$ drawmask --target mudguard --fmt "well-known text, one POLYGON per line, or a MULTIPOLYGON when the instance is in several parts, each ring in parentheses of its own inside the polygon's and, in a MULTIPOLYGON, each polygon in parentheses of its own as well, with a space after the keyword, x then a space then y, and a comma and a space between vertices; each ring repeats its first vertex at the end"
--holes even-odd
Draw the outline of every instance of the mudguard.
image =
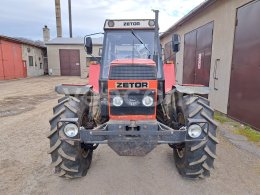
POLYGON ((174 86, 176 90, 176 91, 180 93, 191 94, 197 94, 204 95, 209 94, 210 90, 209 91, 209 87, 204 86, 190 85, 176 85, 174 86))
POLYGON ((92 85, 78 85, 64 84, 60 84, 56 86, 55 85, 55 90, 58 94, 71 95, 82 95, 86 94, 90 92, 92 92, 92 85))

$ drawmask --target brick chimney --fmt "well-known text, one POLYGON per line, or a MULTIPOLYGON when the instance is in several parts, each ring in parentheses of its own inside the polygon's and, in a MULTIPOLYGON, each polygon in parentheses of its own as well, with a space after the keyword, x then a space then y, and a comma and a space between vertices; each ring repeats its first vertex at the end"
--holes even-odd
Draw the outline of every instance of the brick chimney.
POLYGON ((48 27, 47 26, 46 24, 43 29, 43 40, 44 42, 48 42, 50 39, 50 31, 48 27))
POLYGON ((57 33, 57 37, 62 37, 62 30, 61 17, 61 13, 60 0, 55 0, 55 4, 56 16, 56 23, 57 33))

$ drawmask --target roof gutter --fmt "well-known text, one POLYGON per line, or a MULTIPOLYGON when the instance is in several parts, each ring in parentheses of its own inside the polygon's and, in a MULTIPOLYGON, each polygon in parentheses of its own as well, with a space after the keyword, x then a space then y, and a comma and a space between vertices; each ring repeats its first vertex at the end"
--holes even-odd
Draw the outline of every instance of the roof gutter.
POLYGON ((176 23, 172 26, 165 32, 160 36, 160 39, 164 38, 168 34, 175 30, 186 22, 188 21, 197 15, 202 11, 203 11, 210 6, 216 2, 218 1, 216 0, 208 0, 196 7, 186 15, 182 18, 176 23))
POLYGON ((0 39, 13 42, 21 44, 28 45, 40 48, 46 48, 46 46, 35 44, 28 42, 24 41, 14 38, 2 35, 0 35, 0 39))

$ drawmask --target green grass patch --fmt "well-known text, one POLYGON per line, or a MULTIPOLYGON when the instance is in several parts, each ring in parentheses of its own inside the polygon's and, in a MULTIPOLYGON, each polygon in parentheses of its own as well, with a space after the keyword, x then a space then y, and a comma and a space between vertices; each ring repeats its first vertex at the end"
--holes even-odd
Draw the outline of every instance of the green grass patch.
POLYGON ((241 126, 239 123, 235 123, 234 121, 233 127, 238 128, 241 126))
POLYGON ((235 133, 238 134, 242 135, 246 137, 247 137, 247 139, 253 142, 260 142, 260 132, 258 132, 247 126, 246 126, 243 128, 235 130, 235 133))
POLYGON ((226 122, 230 122, 231 120, 227 118, 227 117, 222 114, 218 113, 215 113, 214 115, 214 119, 218 121, 222 124, 226 122))

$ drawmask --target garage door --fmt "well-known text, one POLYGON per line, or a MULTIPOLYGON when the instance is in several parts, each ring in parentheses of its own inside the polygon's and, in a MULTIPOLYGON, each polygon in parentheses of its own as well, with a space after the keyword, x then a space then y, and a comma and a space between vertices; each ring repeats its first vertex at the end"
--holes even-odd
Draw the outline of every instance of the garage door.
POLYGON ((22 58, 22 52, 21 45, 17 43, 11 42, 4 40, 0 40, 0 80, 14 79, 18 78, 22 78, 26 77, 26 70, 24 67, 23 61, 22 58))
POLYGON ((80 76, 80 52, 79 50, 65 49, 61 49, 59 50, 60 60, 60 65, 61 75, 64 76, 80 76))
POLYGON ((229 99, 228 114, 229 116, 255 127, 260 130, 260 119, 259 121, 260 113, 260 19, 260 1, 255 1, 251 3, 242 7, 237 10, 237 24, 235 33, 235 37, 233 54, 233 58, 230 85, 229 99))
POLYGON ((186 34, 185 33, 184 42, 184 57, 183 64, 184 62, 183 71, 183 83, 186 84, 201 84, 207 86, 209 85, 210 74, 211 60, 212 43, 213 35, 213 22, 211 22, 194 30, 186 34))

